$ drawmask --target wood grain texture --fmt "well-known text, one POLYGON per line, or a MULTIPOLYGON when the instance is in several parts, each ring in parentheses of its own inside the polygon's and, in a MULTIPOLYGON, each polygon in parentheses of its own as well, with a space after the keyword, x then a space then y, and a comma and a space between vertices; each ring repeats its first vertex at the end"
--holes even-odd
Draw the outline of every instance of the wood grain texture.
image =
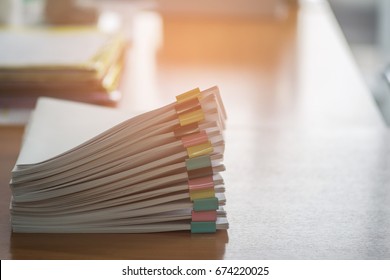
POLYGON ((226 171, 223 175, 226 183, 227 209, 231 229, 212 235, 193 235, 184 232, 153 234, 11 234, 8 213, 10 171, 16 159, 22 135, 22 129, 0 127, 0 211, 1 227, 0 258, 31 259, 390 259, 390 135, 382 120, 374 103, 356 68, 346 44, 326 4, 306 4, 283 19, 201 19, 162 16, 162 44, 160 49, 148 50, 135 44, 131 50, 123 86, 125 95, 121 108, 142 110, 173 101, 174 95, 196 86, 204 88, 217 84, 220 88, 229 116, 226 134, 226 171), (150 51, 145 57, 139 54, 150 51))

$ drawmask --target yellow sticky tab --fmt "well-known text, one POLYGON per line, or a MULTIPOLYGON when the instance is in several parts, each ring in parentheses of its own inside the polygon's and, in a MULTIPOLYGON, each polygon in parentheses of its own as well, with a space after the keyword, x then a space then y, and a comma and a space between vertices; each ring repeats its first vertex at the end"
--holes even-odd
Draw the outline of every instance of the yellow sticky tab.
POLYGON ((203 120, 204 120, 205 116, 203 110, 201 109, 190 112, 181 114, 178 116, 179 120, 181 126, 189 125, 190 124, 199 122, 203 120))
POLYGON ((215 197, 215 192, 214 188, 210 188, 210 189, 199 190, 195 191, 190 191, 190 197, 191 201, 195 200, 196 199, 210 198, 215 197))
POLYGON ((213 148, 211 142, 209 141, 205 142, 207 143, 198 144, 200 145, 192 146, 187 148, 187 151, 189 158, 192 158, 200 156, 209 154, 213 152, 213 148))
POLYGON ((196 89, 191 90, 177 96, 176 95, 176 99, 177 103, 181 103, 190 99, 196 98, 200 95, 200 91, 199 88, 194 88, 196 89))

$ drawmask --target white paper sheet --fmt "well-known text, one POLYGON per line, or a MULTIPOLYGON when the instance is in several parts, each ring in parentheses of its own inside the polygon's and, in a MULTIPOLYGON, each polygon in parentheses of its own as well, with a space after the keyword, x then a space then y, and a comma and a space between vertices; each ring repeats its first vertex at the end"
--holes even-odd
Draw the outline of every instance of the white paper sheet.
POLYGON ((121 111, 115 109, 92 105, 44 97, 39 99, 26 130, 23 146, 16 164, 31 164, 40 162, 51 158, 79 145, 121 122, 129 118, 134 116, 134 114, 121 111))

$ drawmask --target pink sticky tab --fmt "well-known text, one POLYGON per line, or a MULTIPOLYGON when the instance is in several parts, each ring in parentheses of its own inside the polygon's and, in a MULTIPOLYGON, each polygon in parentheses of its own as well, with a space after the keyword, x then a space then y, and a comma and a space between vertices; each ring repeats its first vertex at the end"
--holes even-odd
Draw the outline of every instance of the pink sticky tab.
POLYGON ((212 176, 208 176, 206 177, 202 177, 188 180, 188 185, 190 190, 201 190, 214 187, 214 181, 212 176))
POLYGON ((212 221, 216 221, 217 219, 217 213, 215 210, 207 211, 195 211, 193 209, 191 214, 192 216, 192 221, 195 222, 212 221))
POLYGON ((205 143, 208 141, 208 137, 206 132, 205 131, 201 131, 198 133, 196 133, 185 136, 182 137, 182 142, 184 147, 186 148, 194 146, 205 143))

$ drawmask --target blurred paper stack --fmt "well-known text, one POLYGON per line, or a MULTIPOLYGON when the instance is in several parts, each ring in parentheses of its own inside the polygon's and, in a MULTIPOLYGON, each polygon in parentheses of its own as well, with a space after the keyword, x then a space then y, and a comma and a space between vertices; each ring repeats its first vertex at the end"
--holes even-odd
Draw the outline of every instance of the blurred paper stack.
POLYGON ((52 27, 48 28, 12 29, 4 29, 0 31, 0 102, 2 106, 17 107, 34 106, 36 99, 40 96, 54 97, 97 104, 110 105, 115 104, 120 98, 118 87, 123 70, 126 47, 126 41, 123 35, 118 33, 105 33, 96 28, 84 27, 52 27))

